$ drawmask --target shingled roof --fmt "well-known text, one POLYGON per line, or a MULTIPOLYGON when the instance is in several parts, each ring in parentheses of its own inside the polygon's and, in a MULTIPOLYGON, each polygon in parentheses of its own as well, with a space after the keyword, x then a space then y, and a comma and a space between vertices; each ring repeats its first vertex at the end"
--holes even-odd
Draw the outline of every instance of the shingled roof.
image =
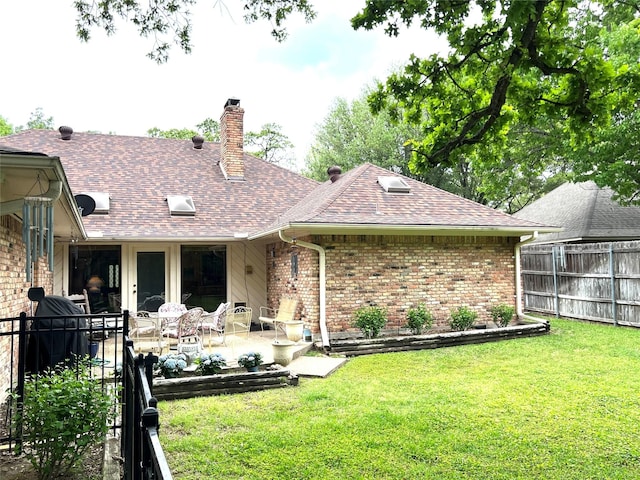
POLYGON ((28 130, 0 139, 0 143, 11 148, 59 156, 74 194, 104 192, 111 200, 108 214, 93 214, 82 218, 89 236, 106 240, 152 240, 171 239, 213 241, 262 237, 283 229, 294 228, 299 233, 392 233, 519 236, 529 234, 536 230, 550 232, 558 229, 546 227, 547 222, 520 219, 367 163, 322 184, 242 152, 243 179, 226 177, 221 167, 221 144, 207 142, 199 149, 189 140, 109 135, 89 133, 74 133, 65 141, 57 130, 28 130), (195 215, 170 215, 167 199, 171 195, 190 195, 196 208, 195 215), (402 178, 409 190, 408 194, 386 192, 378 182, 379 177, 402 178))
POLYGON ((465 234, 524 235, 536 230, 553 231, 554 227, 548 227, 541 223, 519 219, 504 213, 404 176, 395 174, 368 162, 340 176, 334 181, 328 180, 310 193, 278 218, 268 230, 273 231, 286 227, 298 229, 301 233, 313 231, 317 232, 335 230, 336 225, 343 231, 361 232, 386 230, 401 233, 441 233, 449 231, 454 234, 465 234), (410 189, 408 193, 387 193, 378 182, 379 177, 400 177, 410 189))
POLYGON ((540 235, 536 243, 573 242, 597 242, 631 240, 640 239, 640 207, 623 207, 612 199, 613 193, 610 188, 600 188, 592 181, 578 183, 566 183, 519 211, 513 216, 531 221, 548 223, 561 226, 565 229, 561 232, 540 235))
POLYGON ((206 142, 201 149, 196 149, 190 140, 124 136, 84 133, 74 133, 69 140, 62 140, 59 132, 52 130, 28 130, 0 139, 0 144, 23 150, 59 156, 74 194, 90 192, 104 192, 110 195, 110 209, 108 215, 94 214, 82 218, 90 236, 121 240, 177 238, 184 239, 228 239, 262 229, 316 187, 318 183, 293 172, 244 153, 243 158, 245 166, 244 181, 226 180, 220 168, 220 144, 206 142), (171 216, 166 200, 168 195, 191 195, 196 208, 195 216, 171 216))

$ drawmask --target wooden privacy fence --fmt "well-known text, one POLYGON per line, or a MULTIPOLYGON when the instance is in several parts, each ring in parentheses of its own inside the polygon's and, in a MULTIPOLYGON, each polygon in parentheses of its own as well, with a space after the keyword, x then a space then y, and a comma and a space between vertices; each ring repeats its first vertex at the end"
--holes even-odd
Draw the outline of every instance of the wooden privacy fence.
POLYGON ((558 316, 631 326, 640 326, 640 241, 626 242, 556 245, 535 245, 523 247, 521 254, 521 260, 524 301, 524 308, 529 311, 551 314, 558 316))

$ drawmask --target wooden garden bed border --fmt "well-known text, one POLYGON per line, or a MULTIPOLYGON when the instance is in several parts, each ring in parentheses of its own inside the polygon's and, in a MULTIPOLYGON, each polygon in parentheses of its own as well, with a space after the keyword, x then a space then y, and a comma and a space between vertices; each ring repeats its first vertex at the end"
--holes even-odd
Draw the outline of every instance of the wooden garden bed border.
POLYGON ((184 376, 170 379, 154 378, 153 383, 153 396, 159 400, 171 400, 191 398, 195 397, 239 393, 285 387, 298 384, 298 377, 294 375, 287 369, 254 372, 230 373, 202 376, 184 376))
POLYGON ((358 339, 332 340, 330 353, 348 356, 355 356, 379 353, 440 348, 461 345, 483 343, 523 337, 528 337, 545 335, 550 332, 550 323, 542 321, 540 322, 493 328, 420 335, 409 335, 382 337, 371 339, 358 339))

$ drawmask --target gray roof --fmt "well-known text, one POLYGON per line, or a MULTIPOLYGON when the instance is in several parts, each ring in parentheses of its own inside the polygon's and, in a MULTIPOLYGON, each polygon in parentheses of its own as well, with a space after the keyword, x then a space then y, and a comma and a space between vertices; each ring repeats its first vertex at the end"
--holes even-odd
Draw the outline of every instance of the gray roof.
POLYGON ((578 183, 566 183, 514 214, 518 218, 560 226, 564 228, 563 232, 542 234, 535 243, 570 242, 588 242, 619 241, 640 239, 640 207, 633 206, 625 207, 620 205, 612 199, 613 193, 610 188, 600 188, 592 181, 578 183))

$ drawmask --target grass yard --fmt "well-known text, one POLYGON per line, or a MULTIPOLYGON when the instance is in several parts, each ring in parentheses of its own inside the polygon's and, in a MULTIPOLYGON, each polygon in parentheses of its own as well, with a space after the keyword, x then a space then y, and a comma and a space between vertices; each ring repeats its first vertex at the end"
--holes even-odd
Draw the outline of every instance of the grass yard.
POLYGON ((161 426, 160 437, 175 479, 412 479, 417 478, 452 479, 543 479, 547 480, 628 479, 640 478, 640 330, 597 325, 552 319, 551 335, 445 349, 373 355, 354 358, 327 379, 301 379, 299 387, 236 395, 160 403, 161 426))

